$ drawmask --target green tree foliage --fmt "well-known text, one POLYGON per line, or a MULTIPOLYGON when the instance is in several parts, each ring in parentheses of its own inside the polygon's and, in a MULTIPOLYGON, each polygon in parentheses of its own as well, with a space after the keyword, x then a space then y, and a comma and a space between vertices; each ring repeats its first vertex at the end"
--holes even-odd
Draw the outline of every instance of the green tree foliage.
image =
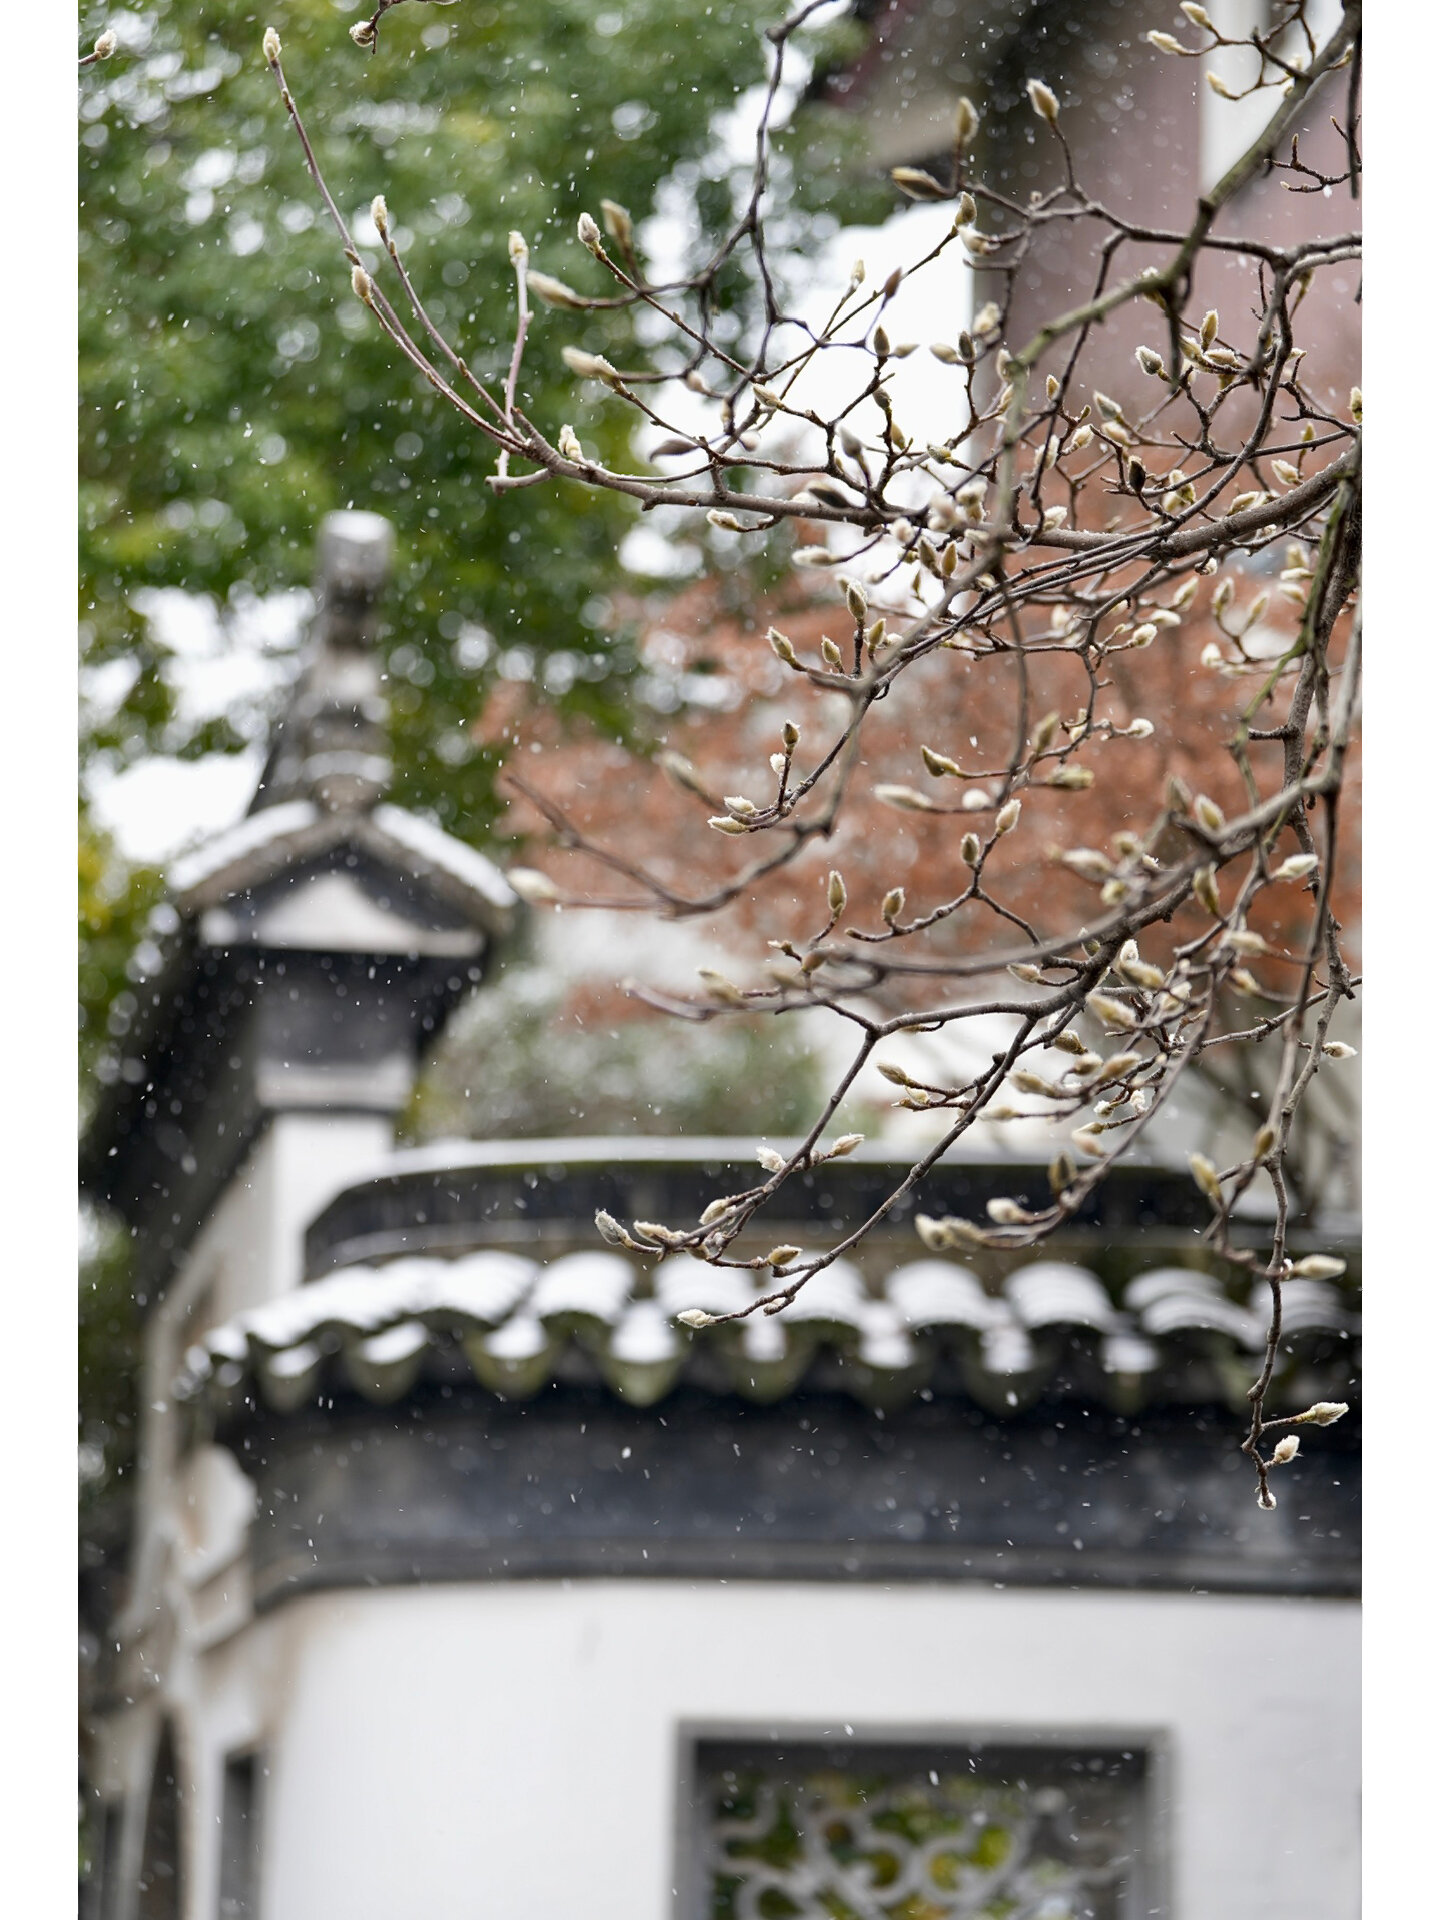
MULTIPOLYGON (((608 195, 644 219, 662 182, 691 162, 694 239, 730 211, 720 162, 705 163, 714 115, 761 75, 763 0, 516 0, 389 12, 373 59, 351 45, 349 0, 279 0, 265 17, 235 0, 159 0, 128 17, 119 55, 84 76, 81 177, 82 615, 87 662, 128 662, 129 686, 87 744, 120 765, 151 752, 191 754, 239 744, 224 718, 181 713, 160 634, 135 608, 140 590, 183 586, 224 610, 246 596, 308 581, 314 527, 325 510, 350 504, 387 513, 400 536, 393 624, 396 797, 474 838, 491 818, 490 769, 465 734, 484 697, 486 664, 523 645, 555 692, 614 724, 622 717, 626 656, 607 598, 630 508, 603 495, 542 489, 496 498, 485 483, 495 458, 449 407, 398 368, 394 352, 356 302, 260 52, 262 26, 280 30, 291 81, 341 205, 363 234, 371 196, 382 191, 437 319, 460 339, 478 372, 493 379, 507 364, 515 319, 507 232, 525 234, 536 266, 574 279, 590 266, 573 239, 578 213, 608 195)), ((544 419, 568 419, 609 460, 622 457, 626 427, 601 400, 577 391, 558 349, 576 338, 620 361, 635 357, 629 317, 578 317, 542 309, 533 328, 520 399, 544 419)))

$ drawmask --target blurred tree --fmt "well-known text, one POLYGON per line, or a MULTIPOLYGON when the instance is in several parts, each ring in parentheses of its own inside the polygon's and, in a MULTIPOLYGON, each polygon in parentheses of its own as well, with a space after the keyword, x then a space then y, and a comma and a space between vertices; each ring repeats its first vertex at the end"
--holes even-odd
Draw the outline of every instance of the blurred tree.
MULTIPOLYGON (((630 508, 602 497, 494 498, 467 427, 419 381, 396 384, 390 350, 355 302, 330 241, 313 234, 315 199, 260 56, 260 17, 236 0, 184 6, 160 0, 119 19, 121 52, 85 77, 81 161, 82 621, 86 664, 127 663, 124 689, 90 729, 85 748, 119 766, 152 751, 190 755, 241 744, 226 716, 183 711, 162 632, 135 604, 143 589, 178 587, 209 597, 222 618, 250 595, 306 582, 314 527, 324 510, 351 503, 387 513, 399 531, 394 703, 398 798, 473 836, 491 816, 489 765, 470 751, 466 729, 502 656, 513 674, 529 664, 571 705, 617 724, 627 655, 606 599, 630 508)), ((563 268, 579 210, 604 189, 644 218, 678 164, 707 154, 714 114, 761 74, 760 0, 621 0, 611 9, 573 0, 394 11, 373 61, 357 54, 344 25, 353 0, 290 0, 275 10, 294 78, 314 110, 320 154, 348 213, 384 191, 443 324, 461 336, 477 369, 490 377, 509 356, 515 300, 506 233, 522 230, 538 264, 563 268)), ((574 393, 551 340, 522 376, 523 402, 547 414, 574 393)), ((574 423, 610 457, 620 458, 628 430, 600 405, 574 423)), ((697 231, 730 215, 729 196, 706 189, 688 199, 697 231)), ((632 321, 618 315, 605 349, 623 358, 632 321)), ((565 328, 569 319, 543 309, 534 333, 565 328)), ((723 155, 700 169, 723 177, 723 155)))

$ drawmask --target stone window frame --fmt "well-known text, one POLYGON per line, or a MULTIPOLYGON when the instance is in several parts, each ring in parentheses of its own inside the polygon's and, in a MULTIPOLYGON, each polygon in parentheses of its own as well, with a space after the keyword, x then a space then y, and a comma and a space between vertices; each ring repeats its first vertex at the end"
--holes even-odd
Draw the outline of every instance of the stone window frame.
POLYGON ((1067 1723, 1060 1719, 1046 1727, 1006 1722, 920 1721, 850 1722, 723 1720, 681 1720, 676 1730, 672 1895, 673 1920, 709 1920, 703 1831, 707 1817, 702 1785, 708 1768, 704 1750, 739 1748, 763 1763, 766 1751, 850 1749, 859 1758, 872 1753, 879 1760, 913 1752, 916 1768, 950 1764, 961 1755, 1033 1753, 1039 1763, 1079 1754, 1135 1755, 1138 1761, 1136 1826, 1140 1834, 1140 1871, 1129 1880, 1121 1906, 1122 1920, 1168 1920, 1172 1912, 1171 1846, 1174 1762, 1171 1731, 1158 1725, 1067 1723))

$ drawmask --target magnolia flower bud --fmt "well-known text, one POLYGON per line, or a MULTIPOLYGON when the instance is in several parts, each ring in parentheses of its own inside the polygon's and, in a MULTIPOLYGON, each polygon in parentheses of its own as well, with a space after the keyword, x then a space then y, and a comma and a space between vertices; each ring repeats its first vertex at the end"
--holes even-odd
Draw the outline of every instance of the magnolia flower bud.
POLYGON ((1265 953, 1270 951, 1268 944, 1263 936, 1243 926, 1227 928, 1219 943, 1236 951, 1253 954, 1265 953))
POLYGON ((370 21, 356 23, 349 30, 349 36, 354 44, 363 49, 373 48, 376 40, 376 29, 370 21))
POLYGON ((713 829, 731 835, 743 834, 749 831, 744 822, 729 815, 711 816, 706 823, 713 829))
POLYGON ((1205 794, 1196 795, 1194 803, 1194 812, 1199 823, 1212 833, 1217 833, 1225 827, 1225 815, 1218 805, 1205 794))
POLYGON ((1356 1057, 1356 1048, 1345 1043, 1336 1041, 1330 1041, 1323 1044, 1321 1051, 1327 1057, 1339 1060, 1347 1060, 1356 1057))
POLYGON ((1277 1443, 1269 1463, 1271 1467, 1290 1463, 1296 1456, 1300 1448, 1300 1442, 1297 1436, 1287 1435, 1277 1443))
POLYGON ((1009 834, 1018 824, 1022 809, 1021 801, 1017 798, 1011 798, 998 811, 994 823, 997 836, 1009 834))
POLYGON ((1049 1098, 1057 1098, 1062 1097, 1059 1089, 1041 1076, 1028 1069, 1017 1069, 1009 1075, 1010 1082, 1017 1090, 1049 1098))
POLYGON ((959 777, 962 773, 962 769, 955 761, 931 748, 927 745, 922 745, 920 750, 922 759, 928 771, 935 777, 959 777))
POLYGON ((847 902, 847 890, 842 875, 836 870, 831 870, 828 876, 827 887, 827 902, 832 915, 838 916, 843 912, 847 902))
POLYGON ((577 234, 581 244, 593 252, 598 253, 603 245, 600 229, 589 212, 581 212, 577 224, 577 234))
POLYGON ((624 1245, 628 1243, 629 1238, 619 1221, 606 1211, 602 1209, 596 1211, 594 1216, 595 1224, 601 1235, 609 1244, 624 1245))
POLYGON ((986 1203, 986 1210, 991 1220, 1001 1225, 1020 1225, 1028 1222, 1029 1214, 1013 1200, 1008 1198, 993 1198, 986 1203))
POLYGON ((352 270, 352 288, 356 296, 367 305, 373 305, 373 282, 368 272, 361 266, 357 265, 352 270))
POLYGON ((963 835, 960 845, 960 854, 963 862, 972 868, 978 866, 981 855, 981 844, 979 838, 972 830, 963 835))
POLYGON ((1162 356, 1152 348, 1143 345, 1136 348, 1136 358, 1144 373, 1154 376, 1163 373, 1165 364, 1162 356))
POLYGON ((264 32, 262 43, 263 54, 266 61, 272 63, 278 62, 282 50, 280 37, 277 31, 272 27, 267 27, 264 32))
POLYGON ((1130 985, 1152 990, 1158 989, 1164 985, 1165 975, 1161 969, 1143 960, 1140 956, 1135 941, 1126 941, 1114 964, 1116 973, 1130 985))
MULTIPOLYGON (((93 52, 97 59, 104 60, 112 56, 116 49, 118 42, 116 32, 107 29, 98 36, 94 43, 93 52)), ((265 55, 267 59, 278 58, 280 49, 278 37, 272 29, 268 29, 265 39, 265 55), (270 43, 273 38, 274 50, 272 55, 270 43)))
POLYGON ((972 144, 978 131, 980 121, 978 112, 971 100, 963 95, 956 104, 954 137, 956 146, 963 150, 972 144))
POLYGON ((1312 854, 1297 854, 1289 857, 1277 867, 1271 878, 1280 881, 1289 881, 1303 878, 1312 873, 1318 864, 1318 857, 1312 854))
POLYGON ((904 910, 906 895, 903 887, 895 887, 888 891, 883 898, 881 908, 883 919, 889 924, 893 924, 904 910))
MULTIPOLYGON (((563 282, 547 274, 531 269, 526 272, 526 283, 531 292, 550 306, 570 310, 582 310, 586 304, 584 297, 563 282)), ((683 451, 690 450, 687 444, 683 451)))
POLYGON ((1103 1061, 1094 1083, 1097 1087, 1126 1076, 1143 1062, 1143 1056, 1135 1052, 1125 1052, 1111 1057, 1103 1061))
POLYGON ((907 197, 918 200, 942 200, 949 197, 949 190, 932 175, 921 169, 903 165, 892 167, 890 176, 893 182, 907 197))
POLYGON ((582 378, 595 378, 611 384, 617 381, 619 376, 616 370, 604 356, 592 354, 572 346, 562 348, 562 358, 573 373, 582 378))
POLYGON ((843 665, 843 654, 838 644, 830 636, 822 636, 820 651, 822 659, 829 667, 837 669, 843 665))
POLYGON ((623 247, 630 247, 633 237, 633 224, 629 212, 623 205, 608 199, 602 199, 601 204, 606 231, 623 247))
POLYGON ((1167 32, 1155 30, 1147 33, 1145 37, 1157 50, 1170 55, 1182 55, 1185 51, 1182 43, 1172 35, 1167 32))
POLYGON ((1192 882, 1192 890, 1198 902, 1217 918, 1221 915, 1221 907, 1217 885, 1216 869, 1212 866, 1206 866, 1197 871, 1192 882))
POLYGON ((1125 1030, 1134 1029, 1137 1023, 1135 1014, 1127 1004, 1101 992, 1093 992, 1087 996, 1087 1006, 1092 1015, 1103 1023, 1125 1030))
POLYGON ((933 803, 924 795, 909 787, 891 784, 880 784, 873 789, 875 797, 884 803, 903 810, 918 811, 934 811, 933 803))
POLYGON ((689 1328, 697 1330, 716 1324, 718 1317, 702 1310, 692 1308, 678 1313, 675 1317, 679 1323, 689 1328))
POLYGON ((578 462, 584 459, 582 446, 571 425, 563 424, 557 439, 557 447, 562 456, 568 460, 578 462))
POLYGON ((1053 128, 1058 125, 1059 104, 1056 95, 1045 83, 1037 79, 1032 79, 1027 82, 1027 91, 1033 109, 1037 115, 1053 128))
POLYGON ((765 1264, 778 1269, 789 1264, 799 1257, 802 1249, 795 1245, 784 1244, 771 1249, 764 1257, 765 1264))
POLYGON ((1335 1279, 1345 1275, 1347 1263, 1343 1259, 1315 1253, 1304 1258, 1294 1264, 1287 1277, 1323 1280, 1335 1279))
POLYGON ((762 1145, 756 1151, 756 1159, 765 1170, 773 1174, 781 1172, 787 1164, 786 1157, 774 1149, 762 1145))
POLYGON ((791 667, 796 667, 799 663, 793 646, 788 637, 772 626, 767 633, 767 640, 778 658, 791 667))
POLYGON ((822 1155, 827 1159, 847 1156, 863 1143, 866 1137, 863 1133, 851 1133, 840 1136, 822 1155))
POLYGON ((1217 1169, 1207 1156, 1195 1151, 1189 1155, 1189 1164, 1196 1183, 1207 1197, 1218 1204, 1223 1200, 1223 1193, 1217 1169))
POLYGON ((536 904, 551 903, 560 899, 560 893, 548 876, 537 870, 525 867, 513 867, 507 870, 506 877, 513 890, 523 899, 536 904))
POLYGON ((1335 1423, 1350 1411, 1347 1403, 1318 1402, 1302 1413, 1291 1417, 1295 1424, 1307 1423, 1325 1426, 1335 1423))
POLYGON ((697 972, 708 993, 711 997, 728 1004, 743 1004, 745 999, 744 993, 736 984, 715 970, 708 968, 699 968, 697 972))

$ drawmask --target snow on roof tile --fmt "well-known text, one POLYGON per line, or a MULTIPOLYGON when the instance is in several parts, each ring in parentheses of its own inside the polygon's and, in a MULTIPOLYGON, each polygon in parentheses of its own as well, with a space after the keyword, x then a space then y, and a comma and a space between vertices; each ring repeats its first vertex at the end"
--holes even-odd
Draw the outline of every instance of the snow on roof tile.
POLYGON ((167 874, 171 892, 184 896, 232 864, 273 844, 315 826, 321 818, 320 811, 313 801, 297 799, 262 810, 247 817, 176 860, 167 874))
POLYGON ((1208 1272, 1184 1267, 1168 1266, 1148 1271, 1132 1279, 1124 1289, 1125 1306, 1132 1312, 1140 1312, 1158 1299, 1177 1293, 1218 1298, 1222 1296, 1223 1290, 1218 1279, 1208 1272))
POLYGON ((911 1327, 965 1326, 980 1331, 1003 1322, 1009 1318, 1006 1302, 987 1296, 976 1273, 965 1267, 934 1258, 910 1262, 889 1274, 886 1291, 911 1327))
MULTIPOLYGON (((187 1353, 175 1393, 228 1407, 249 1372, 272 1407, 284 1413, 314 1397, 335 1349, 353 1387, 375 1401, 394 1400, 411 1389, 433 1342, 459 1345, 483 1386, 513 1398, 535 1393, 551 1379, 572 1332, 616 1394, 640 1407, 664 1397, 695 1355, 698 1379, 764 1402, 792 1391, 827 1344, 850 1356, 840 1374, 859 1397, 889 1405, 933 1375, 944 1392, 960 1383, 982 1404, 1002 1414, 1035 1400, 1053 1371, 1068 1379, 1069 1328, 1100 1332, 1099 1366, 1087 1373, 1082 1346, 1079 1379, 1123 1412, 1188 1378, 1190 1399, 1231 1389, 1211 1373, 1212 1353, 1247 1358, 1264 1347, 1269 1289, 1258 1287, 1252 1308, 1228 1299, 1211 1276, 1178 1266, 1141 1274, 1125 1290, 1134 1312, 1116 1310, 1095 1274, 1064 1262, 1035 1261, 1012 1272, 996 1297, 962 1264, 934 1258, 903 1264, 869 1289, 855 1266, 839 1260, 809 1281, 791 1307, 690 1336, 677 1329, 675 1317, 689 1306, 726 1314, 756 1298, 756 1275, 671 1257, 655 1271, 652 1291, 643 1271, 615 1252, 587 1249, 543 1264, 496 1248, 458 1256, 414 1255, 381 1266, 345 1268, 216 1326, 187 1353)), ((1291 1330, 1349 1331, 1355 1325, 1335 1287, 1297 1279, 1285 1285, 1291 1330)))
POLYGON ((611 1323, 615 1321, 631 1293, 635 1279, 634 1269, 620 1254, 595 1251, 571 1253, 546 1266, 535 1285, 530 1304, 531 1312, 543 1319, 568 1314, 589 1317, 611 1323))
POLYGON ((429 821, 387 803, 376 807, 370 817, 381 832, 434 869, 451 876, 498 908, 514 908, 518 898, 499 868, 482 854, 429 821))
POLYGON ((625 1363, 647 1365, 668 1361, 680 1354, 680 1344, 670 1319, 658 1302, 652 1299, 635 1301, 626 1307, 609 1342, 609 1352, 614 1359, 625 1363))
POLYGON ((785 1310, 785 1316, 798 1324, 814 1321, 827 1321, 858 1330, 861 1310, 866 1298, 864 1284, 856 1268, 844 1259, 838 1259, 808 1280, 799 1295, 785 1310))
POLYGON ((1004 1284, 1004 1293, 1026 1328, 1069 1325, 1108 1331, 1115 1323, 1116 1313, 1099 1278, 1087 1269, 1056 1261, 1038 1261, 1011 1272, 1004 1284))

